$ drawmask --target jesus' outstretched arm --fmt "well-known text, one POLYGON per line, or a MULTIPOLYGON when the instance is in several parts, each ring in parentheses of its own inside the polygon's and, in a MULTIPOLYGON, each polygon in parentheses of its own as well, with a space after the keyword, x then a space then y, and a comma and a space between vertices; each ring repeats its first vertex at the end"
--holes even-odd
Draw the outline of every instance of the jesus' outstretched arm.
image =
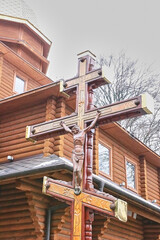
POLYGON ((86 133, 92 129, 95 125, 100 116, 101 112, 100 114, 100 111, 97 111, 97 114, 95 118, 92 122, 88 127, 84 129, 85 134, 86 133))
POLYGON ((71 133, 72 135, 72 132, 70 128, 66 126, 66 125, 62 120, 60 124, 64 129, 65 131, 71 133))

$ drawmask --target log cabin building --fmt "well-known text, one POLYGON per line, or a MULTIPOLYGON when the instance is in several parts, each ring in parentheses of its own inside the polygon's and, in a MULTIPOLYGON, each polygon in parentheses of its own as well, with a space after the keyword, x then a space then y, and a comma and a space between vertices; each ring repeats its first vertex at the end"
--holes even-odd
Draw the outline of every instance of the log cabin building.
MULTIPOLYGON (((51 134, 44 138, 39 136, 35 141, 27 141, 25 136, 26 126, 31 126, 64 117, 73 115, 77 107, 77 91, 75 86, 67 86, 68 79, 65 83, 61 81, 54 82, 46 76, 47 68, 49 63, 47 58, 51 44, 48 38, 35 27, 31 12, 23 0, 19 1, 6 1, 8 14, 4 10, 0 16, 0 138, 0 240, 59 240, 80 239, 73 236, 73 210, 67 200, 62 202, 58 197, 49 196, 42 193, 42 182, 44 176, 57 180, 71 182, 73 173, 72 152, 74 148, 72 136, 63 132, 60 128, 56 135, 51 134), (15 7, 19 9, 15 17, 12 11, 15 7)), ((127 222, 121 222, 117 218, 102 214, 95 210, 91 213, 92 217, 85 218, 84 226, 90 224, 89 235, 84 227, 81 239, 114 240, 160 240, 160 157, 137 139, 133 138, 128 132, 115 122, 110 121, 96 127, 92 134, 92 141, 86 140, 86 144, 90 145, 88 151, 92 158, 90 173, 95 189, 102 193, 108 193, 127 202, 128 208, 128 217, 127 222)), ((81 73, 81 63, 87 62, 87 72, 94 72, 94 64, 95 56, 88 51, 78 56, 78 81, 83 80, 83 69, 81 73)), ((89 90, 88 99, 93 95, 93 91, 89 90)), ((100 84, 105 83, 100 79, 100 84)), ((89 99, 87 104, 91 104, 89 99)))

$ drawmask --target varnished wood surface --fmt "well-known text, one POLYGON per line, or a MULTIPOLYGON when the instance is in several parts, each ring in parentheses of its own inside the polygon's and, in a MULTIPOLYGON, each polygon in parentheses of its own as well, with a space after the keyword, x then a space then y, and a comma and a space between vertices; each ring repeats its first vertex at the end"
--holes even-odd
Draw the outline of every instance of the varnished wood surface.
POLYGON ((3 162, 7 161, 7 156, 9 155, 13 156, 15 160, 25 157, 42 153, 43 152, 44 142, 43 140, 38 142, 35 144, 29 143, 31 142, 26 142, 25 137, 25 132, 26 124, 30 122, 31 123, 40 122, 45 119, 45 104, 41 104, 30 108, 19 111, 18 110, 16 114, 9 113, 11 114, 4 115, 1 117, 0 130, 0 161, 3 162))

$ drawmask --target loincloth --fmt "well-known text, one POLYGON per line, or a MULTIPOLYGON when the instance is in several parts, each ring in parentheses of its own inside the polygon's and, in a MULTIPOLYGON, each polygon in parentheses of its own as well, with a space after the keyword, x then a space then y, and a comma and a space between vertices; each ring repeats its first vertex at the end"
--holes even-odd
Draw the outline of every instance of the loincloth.
POLYGON ((78 152, 78 153, 73 150, 72 152, 73 156, 73 159, 77 162, 81 161, 79 160, 84 160, 84 152, 78 152))

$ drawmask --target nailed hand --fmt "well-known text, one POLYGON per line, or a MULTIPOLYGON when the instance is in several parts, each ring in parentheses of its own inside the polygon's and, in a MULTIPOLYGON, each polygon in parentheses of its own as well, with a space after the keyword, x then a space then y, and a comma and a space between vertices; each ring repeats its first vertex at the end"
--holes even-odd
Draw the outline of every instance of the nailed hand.
POLYGON ((65 121, 62 121, 61 120, 60 124, 63 128, 64 122, 65 121))
POLYGON ((97 110, 97 115, 100 116, 101 114, 100 110, 97 110))

